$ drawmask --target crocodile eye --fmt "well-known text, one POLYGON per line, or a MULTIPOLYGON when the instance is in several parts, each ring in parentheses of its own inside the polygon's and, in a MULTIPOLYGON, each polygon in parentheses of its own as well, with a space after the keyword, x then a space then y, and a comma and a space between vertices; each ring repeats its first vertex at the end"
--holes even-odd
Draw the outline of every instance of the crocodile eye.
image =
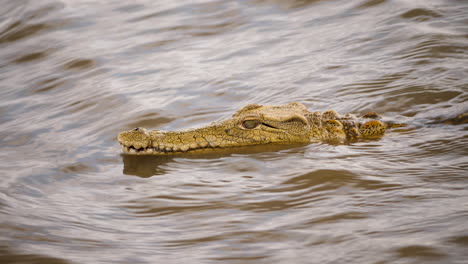
POLYGON ((257 127, 257 126, 261 124, 261 122, 257 120, 246 120, 242 122, 242 126, 247 129, 253 129, 257 127))

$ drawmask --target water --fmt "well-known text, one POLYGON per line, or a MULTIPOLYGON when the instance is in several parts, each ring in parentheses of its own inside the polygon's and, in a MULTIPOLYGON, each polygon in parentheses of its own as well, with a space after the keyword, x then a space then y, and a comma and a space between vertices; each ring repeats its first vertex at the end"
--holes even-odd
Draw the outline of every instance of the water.
POLYGON ((468 111, 468 4, 464 1, 434 0, 401 0, 303 1, 295 0, 181 1, 144 1, 25 0, 21 1, 1 1, 0 22, 0 262, 9 263, 467 263, 468 227, 468 125, 430 124, 434 119, 451 117, 468 111), (204 155, 185 155, 161 157, 122 157, 115 137, 119 132, 138 126, 169 130, 200 126, 227 117, 247 103, 280 104, 298 100, 314 111, 333 109, 339 112, 361 114, 373 110, 390 119, 410 124, 409 128, 392 131, 382 139, 343 145, 320 144, 254 147, 204 155))

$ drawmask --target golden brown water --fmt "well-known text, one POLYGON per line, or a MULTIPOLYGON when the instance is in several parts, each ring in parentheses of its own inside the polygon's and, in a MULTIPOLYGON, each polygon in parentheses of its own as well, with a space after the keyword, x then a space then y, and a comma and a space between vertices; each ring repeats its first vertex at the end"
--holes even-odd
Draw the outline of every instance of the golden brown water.
POLYGON ((0 1, 0 263, 468 263, 468 125, 431 124, 433 119, 449 117, 468 111, 468 2, 452 0, 389 0, 313 1, 285 0, 143 1, 26 0, 0 1), (247 103, 281 104, 298 100, 314 111, 333 109, 341 113, 361 113, 375 111, 390 119, 410 124, 410 128, 393 131, 381 139, 344 145, 320 144, 242 148, 229 153, 156 157, 121 157, 116 139, 117 132, 138 126, 169 130, 200 126, 228 116, 247 103))

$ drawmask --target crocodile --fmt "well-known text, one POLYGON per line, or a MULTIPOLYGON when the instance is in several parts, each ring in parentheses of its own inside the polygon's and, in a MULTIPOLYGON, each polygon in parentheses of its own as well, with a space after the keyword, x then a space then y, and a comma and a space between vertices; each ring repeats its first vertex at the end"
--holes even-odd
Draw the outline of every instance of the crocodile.
POLYGON ((324 142, 343 143, 363 139, 369 139, 382 137, 387 129, 405 125, 379 121, 380 116, 373 112, 367 114, 359 118, 350 114, 340 115, 335 111, 331 110, 324 112, 311 112, 301 103, 295 102, 282 105, 268 105, 250 104, 242 108, 226 120, 215 122, 205 127, 180 131, 173 131, 151 130, 139 127, 120 133, 117 138, 122 147, 122 153, 127 154, 135 154, 156 155, 187 152, 203 149, 222 148, 274 143, 295 143, 324 142))

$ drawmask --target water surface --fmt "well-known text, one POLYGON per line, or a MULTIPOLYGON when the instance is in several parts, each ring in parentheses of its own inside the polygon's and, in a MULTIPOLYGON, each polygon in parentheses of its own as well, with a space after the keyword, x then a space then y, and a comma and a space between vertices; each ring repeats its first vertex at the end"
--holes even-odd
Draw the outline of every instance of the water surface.
POLYGON ((0 2, 0 262, 8 263, 466 263, 468 239, 468 128, 466 124, 455 125, 433 122, 468 112, 468 4, 463 1, 439 0, 332 0, 144 1, 25 0, 0 2), (336 110, 341 113, 362 114, 374 110, 387 118, 409 124, 409 128, 392 131, 381 139, 342 145, 315 143, 307 145, 263 146, 205 155, 183 155, 159 157, 122 157, 116 138, 118 132, 138 126, 171 130, 199 126, 227 117, 248 103, 282 104, 298 100, 314 111, 336 110))

